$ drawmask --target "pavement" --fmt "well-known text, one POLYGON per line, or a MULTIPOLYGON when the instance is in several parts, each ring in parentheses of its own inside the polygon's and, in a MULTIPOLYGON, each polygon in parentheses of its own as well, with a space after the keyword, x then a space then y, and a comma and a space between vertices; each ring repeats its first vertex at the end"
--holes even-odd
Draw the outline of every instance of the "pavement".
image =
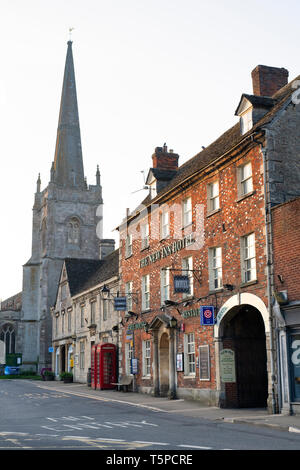
POLYGON ((95 390, 85 384, 77 383, 66 384, 61 381, 32 381, 40 388, 44 388, 61 392, 72 395, 80 396, 101 401, 121 403, 131 406, 141 407, 153 410, 154 412, 177 413, 188 416, 197 417, 209 420, 252 425, 257 426, 262 426, 289 432, 300 433, 300 415, 274 414, 270 414, 266 408, 242 408, 238 409, 228 408, 221 408, 213 406, 204 406, 195 400, 179 399, 171 400, 165 397, 156 397, 146 394, 113 390, 95 390))

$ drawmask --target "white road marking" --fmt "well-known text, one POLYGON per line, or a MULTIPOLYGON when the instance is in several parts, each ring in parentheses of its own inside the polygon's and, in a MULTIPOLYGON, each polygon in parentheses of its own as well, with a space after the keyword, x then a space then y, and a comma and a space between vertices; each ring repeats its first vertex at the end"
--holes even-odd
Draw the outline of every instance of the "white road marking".
POLYGON ((157 442, 141 441, 131 441, 134 443, 149 444, 155 445, 159 445, 163 446, 170 445, 169 443, 157 442))
POLYGON ((178 445, 179 447, 190 448, 200 449, 209 450, 213 448, 211 447, 199 446, 191 445, 178 445))

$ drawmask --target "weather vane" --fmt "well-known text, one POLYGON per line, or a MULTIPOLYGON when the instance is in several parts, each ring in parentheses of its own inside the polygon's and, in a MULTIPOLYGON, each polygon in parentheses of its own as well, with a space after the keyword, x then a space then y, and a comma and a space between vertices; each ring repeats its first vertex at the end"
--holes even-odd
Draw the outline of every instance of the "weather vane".
POLYGON ((71 42, 72 38, 72 31, 74 30, 73 26, 72 28, 69 28, 69 39, 71 42))

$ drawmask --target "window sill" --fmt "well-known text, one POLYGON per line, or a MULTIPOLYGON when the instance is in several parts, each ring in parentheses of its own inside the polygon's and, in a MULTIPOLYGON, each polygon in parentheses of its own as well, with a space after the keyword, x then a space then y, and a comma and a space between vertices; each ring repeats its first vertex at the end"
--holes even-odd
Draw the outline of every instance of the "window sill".
POLYGON ((132 257, 133 256, 132 252, 130 255, 125 255, 125 259, 128 259, 132 257))
POLYGON ((209 211, 206 216, 206 218, 208 218, 220 212, 221 212, 222 209, 220 208, 218 209, 216 209, 212 211, 209 211))
POLYGON ((151 245, 146 245, 148 246, 142 247, 140 251, 142 252, 148 250, 149 250, 150 246, 151 245))
POLYGON ((149 309, 145 309, 141 311, 141 314, 146 314, 152 311, 151 310, 149 307, 149 309))
POLYGON ((209 290, 209 295, 214 295, 212 294, 223 292, 224 288, 223 287, 219 287, 221 288, 213 289, 209 290))
POLYGON ((196 374, 191 375, 193 374, 186 376, 184 374, 183 379, 195 379, 196 378, 196 374))
POLYGON ((256 192, 256 190, 254 190, 244 195, 238 197, 238 199, 236 200, 236 204, 237 203, 255 194, 256 192))
POLYGON ((257 278, 256 280, 254 280, 242 283, 240 285, 241 288, 256 284, 258 283, 258 282, 257 278))
POLYGON ((151 375, 146 375, 148 376, 142 376, 142 378, 140 379, 145 380, 150 380, 151 379, 151 375))
POLYGON ((182 227, 182 230, 184 230, 188 228, 193 226, 193 222, 190 222, 190 223, 182 227))

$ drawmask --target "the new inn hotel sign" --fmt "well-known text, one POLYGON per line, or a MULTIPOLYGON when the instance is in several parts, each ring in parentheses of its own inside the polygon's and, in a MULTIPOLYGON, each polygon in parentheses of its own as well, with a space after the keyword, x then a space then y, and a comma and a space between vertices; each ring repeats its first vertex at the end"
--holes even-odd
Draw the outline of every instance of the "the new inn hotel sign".
POLYGON ((140 260, 140 268, 142 268, 156 262, 157 261, 177 252, 187 247, 195 242, 193 234, 189 234, 183 238, 163 247, 162 249, 155 252, 151 254, 140 260))

